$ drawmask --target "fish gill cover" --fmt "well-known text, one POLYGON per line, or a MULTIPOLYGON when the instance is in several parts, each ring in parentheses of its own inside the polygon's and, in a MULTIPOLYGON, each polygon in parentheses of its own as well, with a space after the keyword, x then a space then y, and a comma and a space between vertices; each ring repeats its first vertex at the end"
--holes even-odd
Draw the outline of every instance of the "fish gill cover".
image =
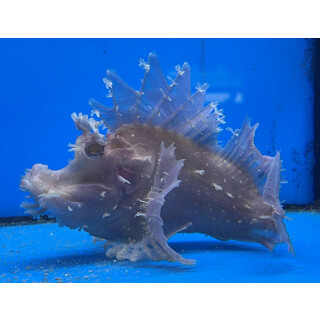
POLYGON ((59 225, 86 231, 97 238, 107 241, 105 245, 107 257, 135 261, 145 259, 175 261, 185 264, 194 264, 194 260, 184 258, 169 246, 167 240, 178 232, 192 233, 198 232, 223 240, 235 240, 261 243, 271 250, 279 243, 287 243, 289 251, 293 254, 293 249, 283 221, 285 214, 279 201, 281 161, 279 152, 273 157, 261 155, 253 143, 257 124, 251 127, 249 118, 244 119, 241 129, 236 129, 225 147, 219 146, 218 139, 221 124, 225 123, 222 111, 213 103, 204 106, 207 84, 197 85, 195 94, 191 94, 190 79, 190 68, 187 63, 176 67, 177 75, 169 84, 162 72, 156 55, 151 53, 147 63, 141 59, 139 64, 145 71, 139 92, 132 89, 113 71, 108 71, 104 82, 112 99, 113 107, 107 107, 92 98, 89 102, 93 109, 90 119, 87 115, 73 113, 72 117, 77 129, 83 132, 69 150, 75 152, 74 159, 63 169, 54 171, 43 165, 37 164, 25 174, 20 183, 21 190, 29 191, 35 202, 23 202, 22 206, 28 214, 39 215, 49 212, 57 218, 59 225), (107 134, 101 134, 98 129, 102 126, 108 129, 107 134))

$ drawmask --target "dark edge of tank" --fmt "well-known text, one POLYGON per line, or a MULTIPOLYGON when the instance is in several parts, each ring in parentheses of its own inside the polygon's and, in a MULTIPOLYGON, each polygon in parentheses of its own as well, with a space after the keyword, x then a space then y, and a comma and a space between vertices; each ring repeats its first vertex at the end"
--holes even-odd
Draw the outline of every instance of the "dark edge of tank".
POLYGON ((24 216, 4 217, 0 217, 0 227, 5 226, 25 225, 35 224, 54 223, 56 222, 56 219, 52 217, 46 216, 41 216, 35 217, 28 215, 24 216))
POLYGON ((320 39, 315 39, 315 47, 314 70, 314 161, 314 205, 320 206, 320 39))

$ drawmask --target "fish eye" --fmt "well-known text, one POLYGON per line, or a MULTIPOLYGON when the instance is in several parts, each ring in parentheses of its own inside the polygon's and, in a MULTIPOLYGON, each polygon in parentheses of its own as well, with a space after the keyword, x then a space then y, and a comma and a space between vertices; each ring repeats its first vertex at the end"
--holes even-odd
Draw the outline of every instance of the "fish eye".
POLYGON ((85 147, 85 152, 88 157, 93 158, 101 158, 104 153, 104 147, 106 146, 99 144, 95 143, 85 147))

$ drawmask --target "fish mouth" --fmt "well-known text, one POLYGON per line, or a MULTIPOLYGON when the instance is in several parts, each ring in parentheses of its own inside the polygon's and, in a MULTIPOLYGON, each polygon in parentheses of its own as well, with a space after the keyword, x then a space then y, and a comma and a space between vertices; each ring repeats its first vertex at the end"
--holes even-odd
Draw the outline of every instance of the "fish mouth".
POLYGON ((34 195, 31 191, 26 188, 24 188, 20 183, 20 190, 24 192, 29 192, 29 194, 25 196, 26 199, 30 199, 34 202, 26 201, 21 202, 20 207, 26 210, 23 212, 26 214, 30 214, 34 216, 37 216, 46 213, 46 212, 48 209, 40 204, 39 200, 39 196, 34 195))
POLYGON ((67 179, 69 183, 64 183, 63 177, 69 172, 60 170, 56 171, 48 169, 47 165, 37 164, 32 167, 32 170, 27 170, 20 183, 20 190, 31 193, 25 197, 33 200, 32 202, 26 201, 22 202, 20 206, 25 209, 25 213, 36 216, 46 213, 48 209, 54 216, 58 215, 64 212, 70 215, 80 211, 85 208, 87 203, 91 204, 95 201, 102 204, 109 200, 106 198, 114 192, 112 188, 100 183, 95 183, 91 182, 82 183, 78 181, 75 183, 70 183, 72 179, 67 179))
POLYGON ((25 214, 30 214, 36 216, 46 213, 48 209, 45 204, 44 200, 51 196, 55 196, 64 197, 67 199, 69 195, 64 192, 52 192, 52 186, 49 185, 51 179, 47 182, 43 179, 42 174, 53 177, 52 171, 48 169, 47 165, 35 164, 32 169, 28 169, 25 174, 22 178, 20 184, 20 190, 24 192, 28 192, 30 193, 24 197, 28 199, 31 199, 31 201, 24 201, 19 205, 25 210, 25 214))
POLYGON ((70 194, 56 188, 44 188, 42 182, 40 186, 38 182, 34 180, 28 174, 22 178, 20 185, 20 190, 29 193, 26 198, 34 201, 24 201, 19 205, 25 210, 25 214, 30 214, 34 216, 45 214, 50 208, 50 201, 58 200, 63 201, 67 204, 71 203, 76 204, 81 204, 81 202, 73 201, 70 194))

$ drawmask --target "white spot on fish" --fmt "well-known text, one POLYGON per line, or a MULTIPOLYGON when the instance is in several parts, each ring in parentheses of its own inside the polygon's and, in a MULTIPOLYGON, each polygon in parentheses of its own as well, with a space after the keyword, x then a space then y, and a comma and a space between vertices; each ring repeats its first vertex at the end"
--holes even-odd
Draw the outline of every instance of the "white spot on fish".
POLYGON ((74 210, 69 206, 68 205, 68 211, 70 212, 74 210))
POLYGON ((273 216, 263 215, 259 217, 262 219, 268 219, 272 220, 274 218, 272 217, 273 216))
MULTIPOLYGON (((138 202, 139 201, 142 203, 148 204, 150 202, 142 200, 138 198, 138 202)), ((152 197, 151 199, 153 199, 152 197)))
POLYGON ((115 210, 117 207, 117 205, 116 205, 111 209, 115 210))
POLYGON ((205 174, 205 170, 195 170, 192 172, 199 174, 200 175, 204 175, 205 174))
POLYGON ((223 188, 219 185, 213 182, 212 184, 214 187, 216 191, 222 190, 223 188))
POLYGON ((239 224, 243 222, 242 221, 240 218, 238 221, 239 224))
POLYGON ((132 183, 121 176, 120 175, 118 176, 120 181, 124 183, 130 184, 132 183))
POLYGON ((105 197, 106 191, 102 191, 101 194, 102 197, 105 197))
POLYGON ((150 162, 151 164, 152 162, 152 156, 148 155, 150 156, 135 156, 131 159, 136 159, 150 162))
POLYGON ((226 194, 231 198, 234 198, 232 194, 227 192, 226 194))
POLYGON ((139 212, 138 211, 135 215, 135 217, 144 216, 145 216, 145 213, 139 212))
POLYGON ((251 208, 248 204, 244 204, 244 208, 245 207, 249 209, 251 209, 251 208))
POLYGON ((104 218, 110 216, 111 214, 106 212, 106 213, 103 214, 102 218, 104 218))
POLYGON ((80 203, 78 203, 78 207, 81 208, 82 206, 82 204, 80 203))

